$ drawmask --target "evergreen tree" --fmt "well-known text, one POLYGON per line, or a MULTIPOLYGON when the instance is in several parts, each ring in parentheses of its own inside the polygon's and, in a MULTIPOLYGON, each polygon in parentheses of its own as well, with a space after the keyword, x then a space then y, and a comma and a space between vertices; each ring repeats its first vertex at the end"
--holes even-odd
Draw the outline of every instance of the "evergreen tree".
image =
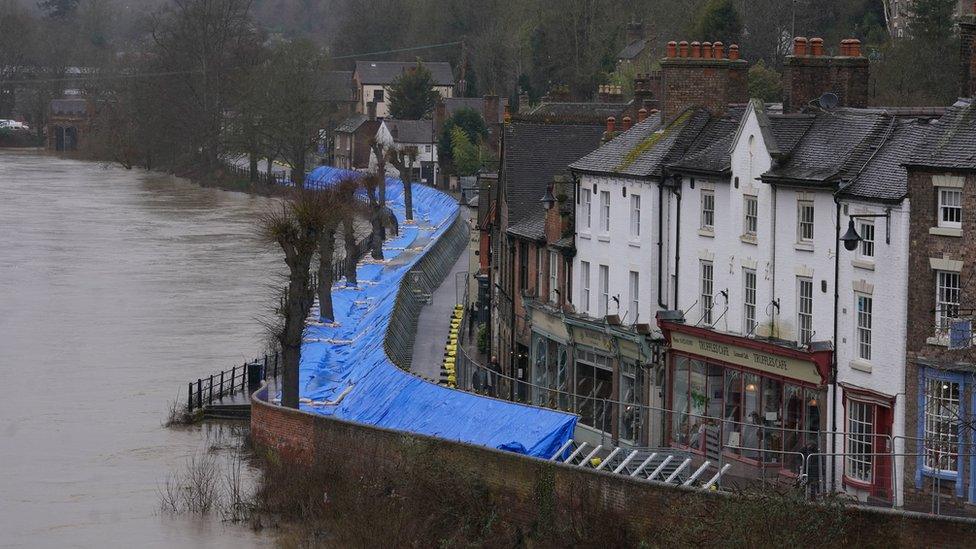
POLYGON ((398 119, 418 120, 427 116, 433 109, 439 97, 438 92, 434 90, 434 80, 432 74, 419 60, 415 66, 404 72, 391 83, 388 90, 391 117, 398 119))
POLYGON ((913 38, 930 41, 946 42, 952 36, 954 28, 954 10, 957 0, 915 0, 912 5, 911 12, 908 19, 908 25, 909 31, 913 38))
POLYGON ((472 144, 477 144, 488 136, 488 130, 480 113, 470 108, 462 108, 451 115, 443 125, 438 144, 438 160, 442 168, 453 163, 452 131, 456 128, 460 128, 472 144))
POLYGON ((713 41, 722 40, 725 44, 738 43, 742 30, 741 20, 732 0, 709 0, 698 12, 692 24, 691 33, 698 41, 713 41))

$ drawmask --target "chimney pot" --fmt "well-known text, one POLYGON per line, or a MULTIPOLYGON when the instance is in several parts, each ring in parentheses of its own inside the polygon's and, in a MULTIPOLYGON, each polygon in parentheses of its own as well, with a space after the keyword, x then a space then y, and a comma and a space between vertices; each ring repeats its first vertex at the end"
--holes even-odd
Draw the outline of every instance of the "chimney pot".
POLYGON ((622 119, 623 125, 623 131, 627 131, 631 128, 632 122, 632 120, 630 116, 624 116, 623 121, 622 119))
POLYGON ((701 43, 697 41, 693 41, 691 44, 691 58, 701 58, 701 43))
POLYGON ((611 116, 607 118, 606 125, 606 131, 608 134, 612 134, 615 130, 615 126, 616 120, 614 116, 611 116))
POLYGON ((678 45, 676 41, 669 41, 667 44, 666 57, 673 58, 677 56, 677 47, 678 45))
POLYGON ((823 42, 822 38, 817 37, 810 40, 811 50, 811 55, 816 56, 824 56, 823 42))
POLYGON ((840 45, 840 55, 846 57, 851 56, 850 39, 842 39, 840 45))
POLYGON ((807 38, 803 37, 796 37, 794 40, 794 56, 799 57, 803 57, 807 55, 808 51, 808 43, 807 38))
POLYGON ((739 59, 739 47, 736 43, 729 46, 728 59, 734 61, 739 59))
POLYGON ((511 109, 510 105, 505 105, 504 110, 503 120, 506 124, 511 122, 511 109))
POLYGON ((642 107, 638 110, 637 117, 638 123, 643 122, 647 117, 648 113, 647 109, 642 107))
POLYGON ((713 43, 713 55, 715 59, 724 59, 724 45, 722 41, 717 41, 713 43))
POLYGON ((861 41, 858 39, 851 39, 849 46, 850 55, 853 57, 861 57, 861 41))
POLYGON ((681 41, 678 45, 678 56, 682 58, 688 57, 688 41, 681 41))
POLYGON ((702 43, 702 55, 704 59, 713 59, 713 44, 707 41, 702 43))

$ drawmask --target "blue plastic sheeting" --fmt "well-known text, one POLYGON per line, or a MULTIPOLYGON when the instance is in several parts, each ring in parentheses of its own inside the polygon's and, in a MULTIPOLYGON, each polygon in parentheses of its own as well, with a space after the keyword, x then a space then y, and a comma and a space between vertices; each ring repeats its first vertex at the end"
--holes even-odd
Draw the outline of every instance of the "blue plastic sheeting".
MULTIPOLYGON (((337 326, 308 326, 300 369, 300 393, 303 410, 357 422, 460 441, 546 458, 552 456, 572 435, 578 418, 574 415, 497 400, 439 386, 405 372, 392 363, 384 352, 383 342, 402 278, 460 214, 454 198, 418 183, 412 186, 415 225, 404 225, 403 186, 399 181, 390 179, 387 186, 387 201, 400 221, 400 234, 384 243, 385 264, 365 263, 358 268, 359 288, 347 288, 342 280, 332 289, 337 326)), ((307 178, 313 188, 327 187, 353 172, 320 166, 307 178)))

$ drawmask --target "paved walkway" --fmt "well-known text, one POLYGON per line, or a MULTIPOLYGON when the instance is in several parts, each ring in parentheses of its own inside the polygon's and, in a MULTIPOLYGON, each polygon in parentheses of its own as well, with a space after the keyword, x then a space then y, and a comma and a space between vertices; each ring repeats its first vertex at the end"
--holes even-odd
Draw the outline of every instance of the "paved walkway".
MULTIPOLYGON (((465 247, 449 273, 441 284, 435 291, 432 297, 432 303, 421 310, 413 352, 411 367, 412 372, 437 382, 439 381, 445 346, 449 332, 451 314, 459 298, 463 300, 463 287, 457 287, 464 283, 464 279, 458 277, 457 273, 467 272, 469 248, 465 247)), ((463 207, 461 215, 467 215, 463 207)))

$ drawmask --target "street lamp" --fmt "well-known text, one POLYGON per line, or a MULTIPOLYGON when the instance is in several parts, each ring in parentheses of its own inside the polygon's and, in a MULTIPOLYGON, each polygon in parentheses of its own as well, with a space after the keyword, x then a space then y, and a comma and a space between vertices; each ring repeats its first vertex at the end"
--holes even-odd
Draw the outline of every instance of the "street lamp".
POLYGON ((547 186, 546 191, 544 195, 540 201, 543 205, 546 210, 550 210, 555 204, 556 200, 552 193, 551 186, 547 186))
POLYGON ((846 250, 851 251, 856 250, 860 242, 863 240, 855 228, 855 219, 876 218, 886 218, 886 244, 890 244, 890 210, 886 210, 885 214, 858 214, 849 216, 849 225, 847 230, 844 235, 839 237, 840 242, 842 242, 846 250))

